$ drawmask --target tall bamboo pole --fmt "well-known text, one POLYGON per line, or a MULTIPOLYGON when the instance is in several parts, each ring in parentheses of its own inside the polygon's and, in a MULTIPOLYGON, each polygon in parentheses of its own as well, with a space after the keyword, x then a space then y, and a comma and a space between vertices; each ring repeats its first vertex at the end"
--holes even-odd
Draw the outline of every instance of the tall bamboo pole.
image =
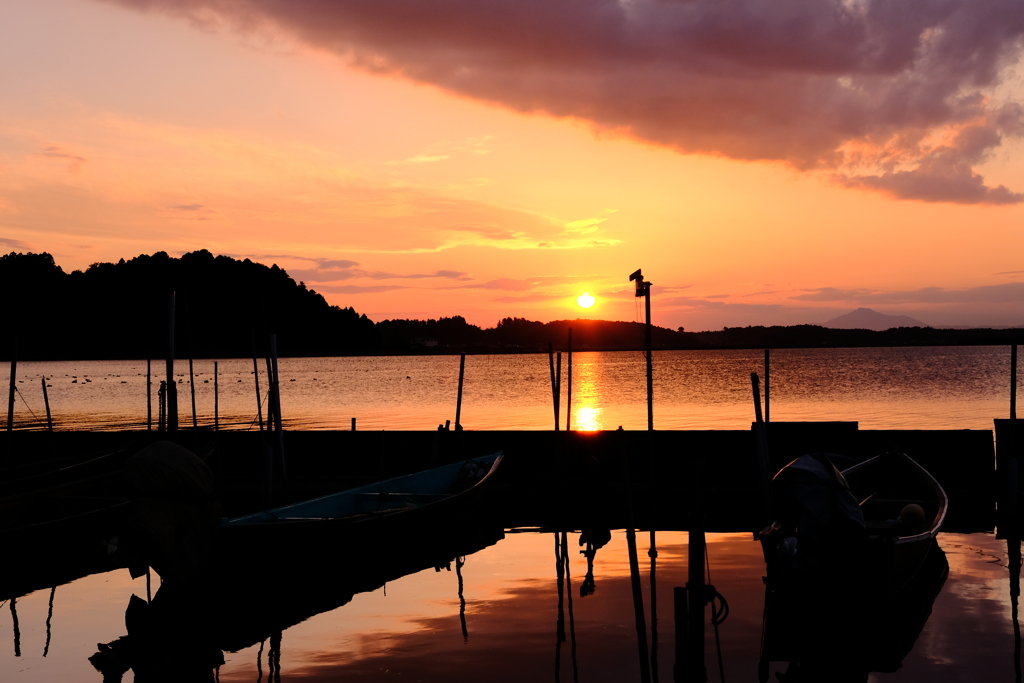
POLYGON ((7 432, 13 431, 14 408, 16 385, 18 343, 16 335, 13 339, 12 357, 10 366, 9 389, 7 423, 7 432))
POLYGON ((462 353, 460 356, 459 377, 458 383, 457 404, 455 419, 455 430, 458 431, 462 430, 461 423, 461 413, 463 393, 464 383, 464 377, 466 354, 462 353))
POLYGON ((567 368, 567 391, 566 396, 567 400, 566 421, 566 431, 570 431, 571 427, 572 381, 572 330, 571 326, 568 330, 567 368))
POLYGON ((175 319, 176 297, 175 292, 171 292, 169 296, 168 327, 168 350, 166 362, 166 383, 165 387, 166 421, 166 429, 168 433, 176 433, 178 428, 178 413, 176 384, 174 378, 175 338, 175 319))
POLYGON ((53 425, 49 402, 45 374, 41 379, 42 388, 46 413, 48 429, 49 433, 53 431, 53 425))

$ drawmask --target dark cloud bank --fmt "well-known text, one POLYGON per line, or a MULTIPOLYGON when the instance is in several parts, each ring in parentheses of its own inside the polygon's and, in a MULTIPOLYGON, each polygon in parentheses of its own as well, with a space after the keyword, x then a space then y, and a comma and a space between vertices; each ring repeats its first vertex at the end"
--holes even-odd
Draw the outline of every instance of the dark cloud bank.
POLYGON ((224 24, 249 32, 277 25, 368 70, 393 73, 515 109, 575 117, 680 151, 719 154, 736 159, 784 161, 796 168, 831 171, 838 182, 916 200, 1000 204, 1024 202, 1024 194, 986 183, 976 169, 1005 139, 1024 133, 1024 108, 993 93, 1021 56, 1024 6, 1019 0, 574 0, 559 2, 543 0, 370 0, 285 2, 281 0, 110 0, 133 7, 185 16, 206 26, 224 24))

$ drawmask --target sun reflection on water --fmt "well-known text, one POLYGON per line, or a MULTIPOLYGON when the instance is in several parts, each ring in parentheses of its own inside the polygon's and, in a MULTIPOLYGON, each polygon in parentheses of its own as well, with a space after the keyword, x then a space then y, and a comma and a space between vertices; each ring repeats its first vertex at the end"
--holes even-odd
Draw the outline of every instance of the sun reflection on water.
POLYGON ((587 406, 574 409, 573 422, 573 428, 578 431, 599 431, 603 429, 602 414, 602 409, 597 407, 587 406))

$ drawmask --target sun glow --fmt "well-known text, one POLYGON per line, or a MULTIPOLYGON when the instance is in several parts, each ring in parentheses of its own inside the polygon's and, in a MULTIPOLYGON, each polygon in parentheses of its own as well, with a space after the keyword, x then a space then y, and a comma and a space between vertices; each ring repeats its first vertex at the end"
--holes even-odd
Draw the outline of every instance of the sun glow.
POLYGON ((577 302, 581 307, 585 308, 589 308, 593 306, 596 300, 593 296, 589 295, 590 294, 586 292, 577 298, 577 302))

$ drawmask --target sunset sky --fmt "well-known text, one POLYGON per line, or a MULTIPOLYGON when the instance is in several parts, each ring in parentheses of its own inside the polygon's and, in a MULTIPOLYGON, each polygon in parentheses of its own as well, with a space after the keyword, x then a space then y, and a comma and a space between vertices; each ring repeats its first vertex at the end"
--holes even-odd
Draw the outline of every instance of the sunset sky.
POLYGON ((738 325, 816 323, 861 306, 941 325, 1024 325, 1024 7, 1019 0, 618 0, 337 0, 0 0, 0 250, 49 251, 65 270, 161 250, 175 255, 197 249, 278 264, 334 302, 374 318, 460 316, 489 327, 502 317, 638 319, 628 274, 639 267, 654 284, 654 324, 696 330, 738 325), (590 310, 575 304, 585 290, 597 298, 590 310))

